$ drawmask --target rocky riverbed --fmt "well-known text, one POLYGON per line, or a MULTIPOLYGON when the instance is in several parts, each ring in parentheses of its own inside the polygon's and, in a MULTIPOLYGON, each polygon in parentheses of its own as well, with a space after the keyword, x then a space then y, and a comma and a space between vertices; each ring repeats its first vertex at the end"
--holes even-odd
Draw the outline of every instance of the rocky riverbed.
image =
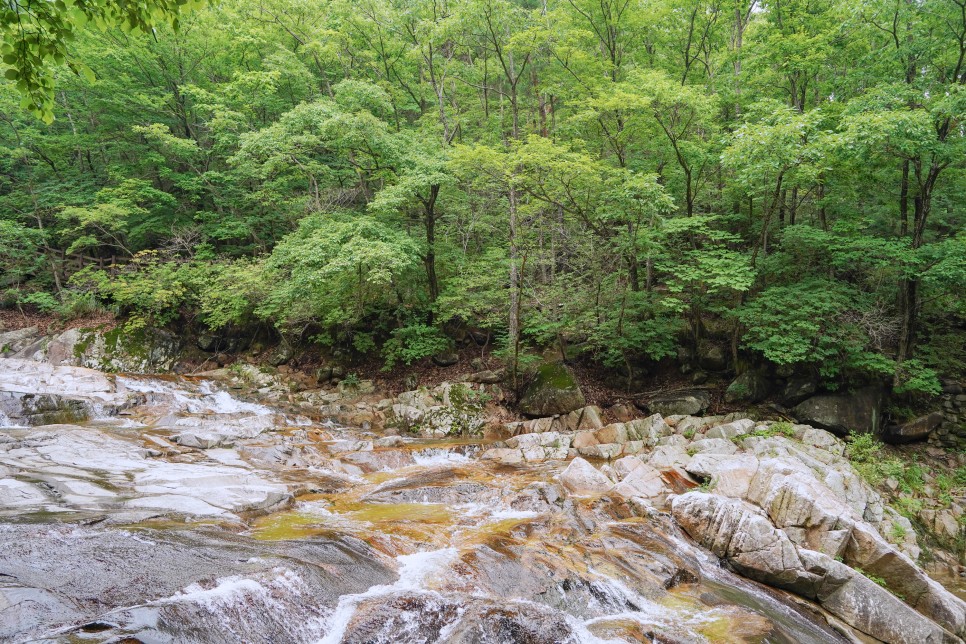
POLYGON ((960 641, 966 630, 966 606, 914 563, 920 551, 913 531, 849 466, 842 441, 821 429, 743 419, 652 415, 604 425, 596 408, 519 423, 498 423, 486 418, 487 385, 446 386, 381 400, 360 383, 291 400, 275 382, 256 383, 254 395, 240 401, 234 382, 259 375, 220 371, 201 378, 119 375, 34 360, 6 359, 0 370, 0 641, 21 642, 926 642, 960 641), (487 438, 448 437, 453 426, 487 438))

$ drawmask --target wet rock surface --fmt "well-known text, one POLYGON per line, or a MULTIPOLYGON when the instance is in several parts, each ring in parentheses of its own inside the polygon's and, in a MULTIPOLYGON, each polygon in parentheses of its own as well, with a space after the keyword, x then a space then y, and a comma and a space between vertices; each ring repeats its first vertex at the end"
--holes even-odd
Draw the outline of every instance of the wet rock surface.
POLYGON ((85 369, 25 362, 0 375, 0 392, 57 396, 89 404, 89 419, 52 425, 0 422, 0 483, 0 641, 169 642, 544 642, 659 641, 836 642, 859 636, 890 641, 955 641, 962 634, 963 604, 917 568, 915 533, 894 544, 882 536, 895 519, 844 460, 842 442, 827 432, 799 425, 785 431, 744 419, 650 415, 605 425, 597 408, 585 407, 512 425, 496 443, 450 431, 483 417, 483 390, 447 385, 380 401, 361 391, 317 394, 313 415, 307 402, 284 406, 285 387, 258 370, 193 379, 109 376, 85 369), (418 428, 401 432, 389 422, 397 405, 417 412, 418 428), (237 399, 223 385, 244 376, 264 402, 237 399), (344 416, 367 414, 355 427, 325 421, 335 407, 344 416), (894 595, 865 575, 881 578, 894 595))

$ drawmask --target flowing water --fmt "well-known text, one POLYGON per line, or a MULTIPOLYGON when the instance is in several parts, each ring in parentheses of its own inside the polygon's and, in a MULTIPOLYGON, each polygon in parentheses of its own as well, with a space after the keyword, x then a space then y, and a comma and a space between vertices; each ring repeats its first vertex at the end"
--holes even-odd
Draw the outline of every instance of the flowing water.
POLYGON ((554 481, 564 462, 512 468, 478 460, 479 441, 384 439, 358 429, 316 423, 263 402, 239 400, 213 381, 195 379, 118 376, 114 384, 125 400, 90 400, 88 421, 15 428, 16 420, 0 415, 0 497, 0 642, 303 642, 307 643, 452 642, 843 642, 819 615, 783 594, 735 576, 685 538, 665 514, 646 514, 614 499, 570 499, 554 481))

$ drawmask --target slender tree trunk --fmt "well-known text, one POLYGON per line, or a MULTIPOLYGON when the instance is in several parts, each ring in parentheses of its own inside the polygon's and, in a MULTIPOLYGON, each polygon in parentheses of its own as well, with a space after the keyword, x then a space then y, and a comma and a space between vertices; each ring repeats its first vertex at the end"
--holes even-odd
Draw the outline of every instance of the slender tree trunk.
POLYGON ((916 325, 919 305, 918 298, 919 283, 917 279, 903 278, 899 284, 899 298, 900 330, 897 355, 897 361, 901 363, 911 357, 914 349, 916 325))
POLYGON ((902 175, 900 183, 900 195, 899 199, 900 219, 900 235, 905 237, 908 233, 909 197, 909 182, 910 162, 907 158, 903 163, 902 168, 902 175))
MULTIPOLYGON (((918 276, 907 276, 900 279, 899 288, 900 332, 897 350, 897 361, 901 363, 914 355, 915 343, 920 305, 920 280, 918 276)), ((920 189, 914 200, 914 212, 911 245, 914 250, 920 248, 924 241, 925 226, 931 209, 931 196, 937 180, 944 166, 933 163, 924 178, 921 173, 921 166, 917 164, 914 169, 920 189)))
POLYGON ((781 192, 780 198, 778 206, 778 219, 779 229, 784 228, 786 221, 786 203, 787 191, 783 189, 781 192))
POLYGON ((435 226, 436 222, 435 205, 438 195, 440 186, 437 184, 430 187, 430 198, 424 202, 426 239, 427 251, 424 260, 431 303, 435 303, 439 294, 439 287, 436 269, 435 240, 435 226))
POLYGON ((824 202, 825 192, 825 187, 823 183, 818 184, 818 199, 820 200, 819 215, 820 224, 823 231, 827 232, 828 230, 827 216, 826 207, 824 202))
POLYGON ((510 291, 509 334, 510 348, 513 354, 512 375, 512 384, 514 392, 518 392, 518 365, 520 337, 520 277, 518 263, 517 230, 517 195, 516 188, 511 185, 509 192, 510 263, 510 291))

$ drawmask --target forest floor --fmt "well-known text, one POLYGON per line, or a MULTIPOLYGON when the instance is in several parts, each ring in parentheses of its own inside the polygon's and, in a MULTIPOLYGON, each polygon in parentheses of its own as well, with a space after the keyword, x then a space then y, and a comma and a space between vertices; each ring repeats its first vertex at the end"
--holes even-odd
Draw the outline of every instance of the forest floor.
POLYGON ((117 323, 115 316, 108 312, 99 312, 82 316, 66 321, 55 314, 4 308, 0 308, 0 331, 11 331, 36 326, 44 334, 62 332, 74 328, 85 328, 100 327, 106 330, 113 328, 117 323))

